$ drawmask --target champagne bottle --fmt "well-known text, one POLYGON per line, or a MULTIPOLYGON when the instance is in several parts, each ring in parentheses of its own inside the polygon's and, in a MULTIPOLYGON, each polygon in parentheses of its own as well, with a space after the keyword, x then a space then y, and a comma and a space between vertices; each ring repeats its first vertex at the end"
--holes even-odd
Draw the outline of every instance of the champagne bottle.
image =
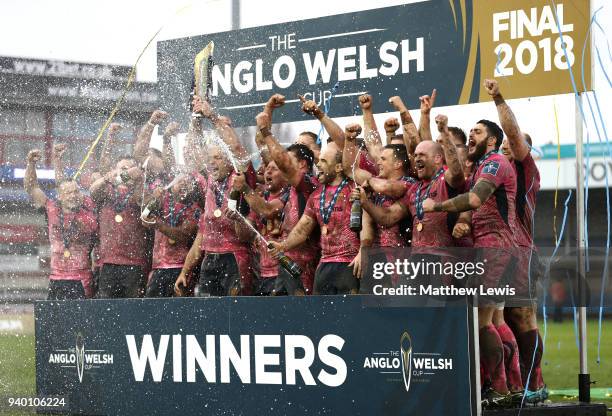
MULTIPOLYGON (((302 270, 299 265, 286 255, 281 252, 278 259, 281 266, 288 273, 295 279, 299 279, 302 273, 302 270)), ((272 244, 268 243, 268 248, 273 248, 272 244)))
POLYGON ((228 198, 227 205, 228 209, 235 211, 237 210, 237 207, 238 201, 241 195, 241 192, 237 190, 233 189, 232 190, 229 195, 229 200, 228 198))
POLYGON ((161 205, 159 201, 155 198, 154 198, 146 205, 142 212, 141 217, 143 219, 149 218, 150 213, 160 209, 161 205))
POLYGON ((350 229, 355 232, 360 232, 362 228, 362 209, 360 199, 355 199, 352 204, 350 215, 350 229))

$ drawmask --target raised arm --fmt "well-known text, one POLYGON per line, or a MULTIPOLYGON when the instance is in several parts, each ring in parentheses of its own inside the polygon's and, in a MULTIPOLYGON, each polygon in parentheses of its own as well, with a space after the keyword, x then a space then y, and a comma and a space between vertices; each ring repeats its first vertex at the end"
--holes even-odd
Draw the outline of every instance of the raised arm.
POLYGON ((167 126, 162 137, 163 141, 163 150, 162 154, 164 166, 164 170, 167 172, 172 172, 175 168, 176 162, 172 145, 171 140, 179 132, 180 126, 177 122, 170 122, 167 126))
MULTIPOLYGON (((218 121, 216 127, 222 139, 229 147, 234 156, 244 164, 248 164, 248 153, 246 149, 242 144, 236 132, 232 126, 231 121, 228 117, 222 116, 218 118, 218 121)), ((241 168, 245 168, 244 166, 241 168)))
MULTIPOLYGON (((277 108, 279 108, 285 104, 285 97, 280 94, 273 94, 270 98, 264 107, 263 112, 268 116, 269 120, 269 125, 266 127, 271 128, 272 124, 273 111, 277 108)), ((265 140, 258 128, 256 133, 255 140, 257 146, 260 154, 261 158, 266 166, 271 159, 270 153, 266 145, 265 140)))
POLYGON ((269 99, 264 106, 263 112, 267 114, 269 118, 269 124, 267 127, 271 128, 273 117, 273 113, 275 109, 282 107, 285 103, 285 96, 278 94, 273 94, 269 99))
POLYGON ((191 116, 189 127, 186 137, 186 141, 184 149, 185 161, 186 164, 191 171, 198 171, 201 164, 199 161, 204 161, 206 157, 206 153, 202 143, 203 134, 202 129, 202 117, 191 116))
POLYGON ((301 180, 302 176, 298 169, 293 164, 287 150, 282 147, 272 134, 269 128, 269 117, 265 112, 261 112, 256 117, 257 128, 262 136, 270 154, 271 159, 274 160, 278 167, 285 175, 289 183, 294 187, 298 186, 301 180))
POLYGON ((98 166, 98 171, 103 175, 107 173, 111 170, 113 165, 111 156, 112 150, 114 146, 115 140, 122 127, 119 123, 111 123, 108 129, 106 141, 105 141, 101 152, 99 161, 98 166))
POLYGON ((444 152, 445 160, 448 167, 445 173, 445 180, 453 189, 462 189, 465 183, 465 179, 462 166, 458 156, 456 147, 450 136, 448 129, 448 118, 444 115, 437 115, 435 121, 440 135, 439 140, 444 152))
POLYGON ((239 160, 244 161, 248 158, 248 154, 241 142, 232 126, 231 121, 228 117, 218 115, 208 101, 202 99, 198 96, 194 96, 192 103, 194 113, 200 114, 204 117, 210 120, 224 142, 229 148, 233 155, 239 160))
POLYGON ((422 141, 428 140, 432 140, 430 113, 432 108, 434 105, 437 93, 437 89, 433 89, 431 96, 426 95, 419 97, 420 103, 420 108, 421 116, 419 122, 419 135, 422 141))
POLYGON ((488 198, 492 196, 496 189, 496 185, 492 182, 486 179, 481 178, 476 183, 472 190, 442 202, 435 202, 430 198, 426 199, 423 203, 424 212, 461 212, 478 209, 488 198))
POLYGON ((243 194, 250 208, 259 215, 268 219, 272 219, 279 216, 284 207, 282 201, 275 199, 271 201, 267 201, 260 195, 252 190, 248 185, 244 174, 241 173, 234 176, 232 187, 243 194))
POLYGON ((54 170, 55 177, 56 187, 63 181, 66 179, 64 171, 63 156, 65 152, 67 147, 65 143, 58 143, 54 144, 52 152, 52 162, 54 170))
POLYGON ((496 105, 501 126, 508 139, 509 145, 513 155, 516 160, 521 161, 529 154, 530 148, 523 135, 514 114, 509 106, 505 101, 499 89, 498 81, 494 80, 486 79, 483 84, 489 95, 491 95, 496 105))
POLYGON ((362 184, 372 177, 372 174, 366 170, 360 169, 357 162, 357 158, 359 151, 356 145, 356 138, 361 132, 361 126, 355 122, 345 127, 345 138, 342 162, 344 174, 348 177, 353 179, 356 183, 360 185, 362 184))
POLYGON ((400 116, 402 123, 402 131, 405 145, 409 155, 413 155, 417 145, 421 141, 415 124, 407 108, 399 96, 394 96, 389 99, 389 101, 396 110, 400 112, 400 116))
POLYGON ((364 141, 369 154, 372 156, 373 160, 378 161, 383 147, 380 135, 377 128, 372 108, 372 99, 370 95, 364 94, 359 97, 359 103, 362 110, 364 126, 364 141))
POLYGON ((44 207, 47 201, 47 198, 43 191, 40 189, 36 172, 36 164, 41 158, 42 152, 37 149, 29 151, 26 160, 26 169, 24 177, 24 188, 25 190, 31 198, 37 208, 44 207))
POLYGON ((344 133, 341 127, 322 111, 313 100, 306 100, 301 94, 299 97, 302 103, 302 111, 313 116, 314 117, 319 120, 332 140, 337 144, 340 149, 342 149, 344 145, 344 133))
POLYGON ((137 136, 137 139, 134 148, 133 155, 139 164, 143 163, 146 158, 152 134, 155 126, 162 122, 167 117, 167 113, 158 109, 151 114, 150 118, 144 126, 140 130, 137 136))

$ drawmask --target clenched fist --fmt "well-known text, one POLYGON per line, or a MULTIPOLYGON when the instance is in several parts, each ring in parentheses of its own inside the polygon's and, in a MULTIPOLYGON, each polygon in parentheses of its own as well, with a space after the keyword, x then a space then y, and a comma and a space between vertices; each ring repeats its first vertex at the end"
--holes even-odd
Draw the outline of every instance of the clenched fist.
POLYGON ((284 105, 285 103, 285 96, 284 96, 280 94, 273 94, 269 99, 267 103, 267 105, 271 108, 278 108, 284 105))
POLYGON ((457 239, 459 239, 465 237, 469 235, 471 231, 471 228, 469 224, 465 223, 456 223, 453 229, 452 236, 457 239))
POLYGON ((42 155, 42 154, 41 150, 37 149, 33 149, 28 152, 27 158, 27 162, 30 163, 36 163, 41 159, 42 155))
POLYGON ((175 122, 170 122, 167 126, 164 132, 163 137, 165 138, 169 138, 174 136, 179 133, 180 127, 179 123, 175 122))
POLYGON ((356 139, 359 135, 361 133, 362 129, 360 125, 356 123, 351 123, 345 127, 345 136, 346 140, 352 141, 356 139))
POLYGON ((371 96, 367 94, 362 94, 364 95, 359 96, 359 103, 362 110, 367 110, 371 109, 372 101, 372 100, 371 96))
POLYGON ((500 94, 498 82, 495 80, 489 79, 485 79, 484 83, 484 87, 489 95, 492 97, 494 97, 500 94))
POLYGON ((445 115, 440 114, 435 117, 435 121, 439 132, 442 133, 446 131, 448 126, 448 117, 445 115))
POLYGON ((202 100, 202 98, 197 95, 193 97, 192 103, 193 113, 200 114, 205 117, 208 118, 212 117, 213 113, 212 107, 208 101, 202 100))
POLYGON ((302 103, 302 111, 317 118, 318 119, 320 119, 325 115, 313 100, 306 100, 303 96, 299 95, 298 96, 302 103))
POLYGON ((64 143, 58 143, 53 146, 53 157, 57 159, 61 159, 67 148, 67 145, 64 143))
POLYGON ((119 131, 123 129, 123 127, 118 123, 111 123, 108 129, 108 134, 109 136, 113 136, 117 134, 119 131))
POLYGON ((152 124, 157 125, 161 123, 168 115, 168 113, 159 109, 158 109, 154 111, 150 117, 149 122, 152 124))
POLYGON ((400 126, 400 124, 397 118, 393 117, 391 117, 386 120, 384 124, 384 128, 387 133, 389 133, 394 134, 400 126))

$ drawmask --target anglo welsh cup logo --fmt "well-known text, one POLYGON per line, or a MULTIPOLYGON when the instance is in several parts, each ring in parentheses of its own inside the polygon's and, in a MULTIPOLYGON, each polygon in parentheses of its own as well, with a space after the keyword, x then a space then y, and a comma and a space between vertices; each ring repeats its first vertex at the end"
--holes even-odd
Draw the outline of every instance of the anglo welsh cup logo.
POLYGON ((49 354, 48 363, 63 368, 76 369, 79 382, 83 382, 84 373, 90 371, 94 371, 101 368, 106 365, 112 365, 114 361, 113 354, 108 353, 104 350, 98 349, 85 349, 85 343, 83 334, 79 331, 76 335, 75 343, 70 345, 65 349, 56 349, 49 354))
POLYGON ((402 368, 402 375, 406 390, 408 392, 410 387, 412 368, 412 342, 410 336, 408 332, 404 332, 400 339, 400 352, 402 368))
POLYGON ((75 349, 76 359, 76 365, 79 381, 82 382, 84 367, 84 360, 85 356, 84 341, 82 334, 78 332, 76 339, 75 349))

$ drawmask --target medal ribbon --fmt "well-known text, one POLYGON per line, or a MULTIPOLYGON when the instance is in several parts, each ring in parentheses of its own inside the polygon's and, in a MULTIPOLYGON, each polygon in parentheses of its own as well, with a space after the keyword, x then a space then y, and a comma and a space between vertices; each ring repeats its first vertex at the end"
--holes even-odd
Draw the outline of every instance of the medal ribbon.
POLYGON ((344 178, 341 183, 337 187, 331 200, 328 206, 325 208, 325 203, 326 191, 327 185, 323 185, 323 188, 320 197, 320 213, 324 224, 328 224, 331 217, 332 212, 335 205, 338 197, 340 193, 347 184, 348 182, 348 178, 344 178))
POLYGON ((498 152, 494 150, 492 150, 483 156, 476 164, 473 170, 473 173, 470 180, 470 184, 469 189, 471 190, 475 184, 475 178, 479 167, 487 161, 491 155, 492 155, 498 152))
POLYGON ((423 201, 429 197, 430 192, 432 185, 440 176, 445 170, 441 167, 431 180, 427 187, 425 191, 425 195, 421 198, 421 191, 423 182, 419 182, 415 198, 415 202, 417 218, 420 220, 424 219, 423 201))
POLYGON ((120 195, 116 187, 113 187, 113 188, 115 199, 113 206, 115 213, 119 213, 125 210, 128 204, 130 198, 134 192, 134 189, 129 190, 124 197, 122 201, 118 202, 120 198, 120 195))
POLYGON ((214 190, 215 203, 217 208, 221 207, 223 203, 223 199, 228 182, 229 178, 229 174, 223 181, 223 182, 220 187, 216 186, 216 184, 212 185, 214 186, 213 192, 214 190))
MULTIPOLYGON (((279 191, 279 195, 278 199, 285 205, 288 201, 290 194, 290 186, 286 186, 279 191)), ((263 195, 265 200, 265 201, 269 201, 270 195, 271 195, 269 191, 265 191, 263 195)), ((280 221, 281 225, 284 220, 285 213, 283 209, 281 212, 280 219, 280 221)), ((264 216, 260 216, 260 221, 265 225, 267 224, 267 220, 264 216)))
POLYGON ((73 221, 70 226, 70 230, 66 231, 64 224, 64 214, 63 210, 59 204, 57 205, 59 212, 59 225, 60 233, 62 237, 64 248, 67 249, 70 245, 70 235, 75 233, 74 232, 74 227, 75 223, 73 221))
POLYGON ((169 216, 169 223, 171 227, 176 227, 179 223, 181 215, 185 212, 185 210, 191 206, 191 204, 184 205, 178 212, 175 212, 175 202, 172 193, 169 193, 169 200, 168 204, 169 216))

